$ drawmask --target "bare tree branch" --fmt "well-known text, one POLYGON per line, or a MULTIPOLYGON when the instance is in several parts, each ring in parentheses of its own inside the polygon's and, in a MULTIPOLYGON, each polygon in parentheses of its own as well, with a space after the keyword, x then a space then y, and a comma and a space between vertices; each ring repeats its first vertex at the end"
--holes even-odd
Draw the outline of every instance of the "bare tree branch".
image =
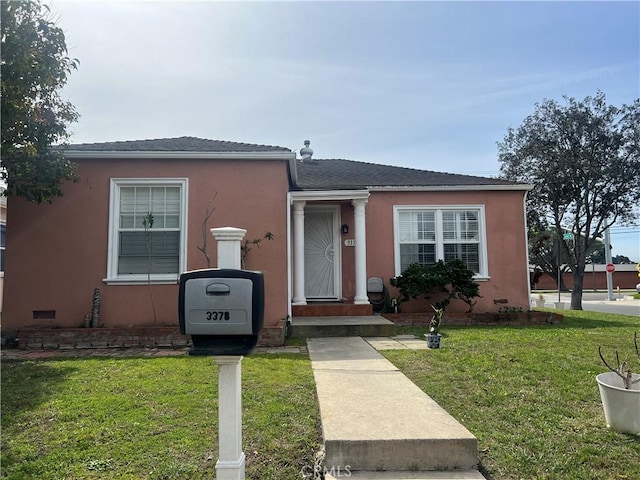
POLYGON ((207 243, 209 236, 207 225, 209 220, 215 209, 212 205, 214 200, 217 196, 217 191, 208 199, 207 207, 203 221, 201 225, 202 241, 202 245, 196 247, 204 254, 207 264, 207 268, 211 268, 211 260, 207 250, 207 243))

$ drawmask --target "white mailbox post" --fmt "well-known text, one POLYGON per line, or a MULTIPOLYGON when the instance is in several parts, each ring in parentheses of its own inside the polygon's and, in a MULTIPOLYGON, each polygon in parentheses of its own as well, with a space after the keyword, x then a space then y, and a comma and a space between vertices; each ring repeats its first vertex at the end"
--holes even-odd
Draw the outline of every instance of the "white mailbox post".
POLYGON ((242 420, 241 365, 243 357, 255 348, 262 330, 264 317, 264 280, 261 272, 241 270, 241 246, 246 230, 230 227, 210 229, 218 244, 218 268, 185 272, 180 276, 179 297, 179 321, 181 333, 191 335, 193 347, 188 354, 213 356, 218 366, 219 376, 218 390, 219 400, 219 457, 215 467, 217 480, 245 480, 245 457, 242 447, 242 420))
MULTIPOLYGON (((241 362, 244 356, 214 356, 219 369, 218 391, 219 395, 219 458, 216 464, 216 475, 218 480, 245 480, 245 455, 242 449, 242 405, 241 382, 241 362)), ((218 268, 226 268, 241 269, 241 242, 246 234, 246 230, 232 227, 223 227, 221 228, 212 228, 211 232, 218 243, 218 268)))
POLYGON ((218 268, 241 269, 241 244, 247 230, 233 227, 210 228, 210 231, 216 240, 218 249, 217 262, 218 268))
POLYGON ((219 369, 218 391, 219 397, 219 458, 216 463, 216 479, 221 480, 245 480, 245 455, 242 449, 242 408, 241 385, 241 362, 244 356, 216 356, 215 360, 219 369))

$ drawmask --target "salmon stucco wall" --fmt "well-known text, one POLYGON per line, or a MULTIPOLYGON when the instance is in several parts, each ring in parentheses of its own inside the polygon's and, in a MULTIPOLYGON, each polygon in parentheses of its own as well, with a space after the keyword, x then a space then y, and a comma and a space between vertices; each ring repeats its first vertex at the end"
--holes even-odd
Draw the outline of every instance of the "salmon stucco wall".
MULTIPOLYGON (((9 198, 4 310, 2 326, 3 332, 29 326, 77 327, 82 325, 84 315, 91 312, 93 288, 99 288, 101 293, 100 321, 105 326, 154 326, 148 285, 106 285, 103 281, 107 274, 108 231, 110 178, 188 178, 187 270, 207 267, 205 257, 197 248, 203 242, 201 229, 209 199, 215 194, 212 204, 215 209, 206 228, 230 226, 248 229, 246 239, 262 238, 265 232, 273 232, 274 240, 264 240, 248 253, 246 268, 264 271, 266 296, 265 326, 275 325, 287 315, 286 227, 288 179, 286 161, 272 160, 146 160, 92 159, 79 161, 80 182, 64 186, 64 196, 54 200, 52 204, 34 205, 17 198, 9 198)), ((152 290, 158 325, 177 325, 177 301, 178 289, 177 285, 153 285, 152 290)), ((212 260, 211 266, 216 267, 217 251, 214 238, 207 232, 208 251, 212 260)))
MULTIPOLYGON (((529 309, 529 293, 523 196, 524 191, 482 191, 468 192, 456 191, 454 192, 372 192, 366 207, 367 225, 367 277, 381 277, 390 290, 390 295, 394 296, 399 293, 389 285, 390 278, 395 275, 393 209, 395 205, 445 206, 453 205, 483 205, 485 210, 488 272, 490 278, 479 281, 481 298, 479 298, 473 312, 496 312, 501 307, 511 307, 529 309)), ((403 312, 427 311, 429 307, 425 300, 403 303, 401 307, 403 312)), ((467 305, 455 299, 447 309, 453 312, 466 312, 467 305)))

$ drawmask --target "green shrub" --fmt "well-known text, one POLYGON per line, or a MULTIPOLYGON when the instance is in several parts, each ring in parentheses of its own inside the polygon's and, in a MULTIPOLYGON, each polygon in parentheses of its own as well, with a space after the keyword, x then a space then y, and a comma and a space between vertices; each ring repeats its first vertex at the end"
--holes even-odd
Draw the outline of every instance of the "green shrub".
POLYGON ((473 280, 474 272, 468 269, 463 261, 456 259, 445 263, 442 259, 433 265, 412 264, 400 275, 390 279, 390 284, 399 289, 402 301, 421 298, 428 300, 432 295, 445 295, 442 300, 433 303, 433 307, 437 309, 445 309, 453 299, 460 299, 468 305, 470 313, 476 303, 474 299, 479 297, 479 284, 473 280))

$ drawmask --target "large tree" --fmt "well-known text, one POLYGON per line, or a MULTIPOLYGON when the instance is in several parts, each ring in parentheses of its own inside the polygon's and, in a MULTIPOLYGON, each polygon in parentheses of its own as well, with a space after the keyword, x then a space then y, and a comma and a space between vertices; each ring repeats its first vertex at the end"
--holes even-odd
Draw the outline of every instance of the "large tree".
POLYGON ((54 197, 62 195, 61 185, 63 181, 76 181, 75 165, 64 158, 60 150, 51 146, 67 141, 69 134, 67 129, 70 124, 78 119, 78 114, 71 103, 61 98, 61 89, 66 84, 69 73, 78 66, 78 60, 68 58, 64 32, 51 18, 49 8, 38 1, 1 1, 1 8, 1 136, 0 156, 2 161, 1 175, 7 184, 6 195, 21 196, 33 202, 51 202, 54 197))
POLYGON ((567 261, 553 231, 548 228, 544 228, 540 229, 529 226, 528 233, 529 263, 535 268, 534 280, 533 284, 537 283, 537 279, 543 274, 547 274, 557 283, 560 290, 564 291, 568 290, 564 282, 564 275, 569 269, 567 265, 567 261))
POLYGON ((505 178, 531 184, 535 187, 528 195, 528 214, 549 227, 574 278, 571 302, 571 309, 582 309, 582 293, 586 259, 593 251, 606 228, 616 223, 628 223, 638 217, 640 166, 640 100, 636 99, 631 105, 613 106, 606 103, 605 94, 599 91, 594 97, 587 96, 582 102, 565 96, 563 105, 553 100, 547 100, 535 105, 534 113, 526 118, 518 129, 509 128, 503 142, 498 142, 499 160, 501 164, 501 175, 505 178), (573 233, 573 240, 563 240, 564 233, 573 233))

